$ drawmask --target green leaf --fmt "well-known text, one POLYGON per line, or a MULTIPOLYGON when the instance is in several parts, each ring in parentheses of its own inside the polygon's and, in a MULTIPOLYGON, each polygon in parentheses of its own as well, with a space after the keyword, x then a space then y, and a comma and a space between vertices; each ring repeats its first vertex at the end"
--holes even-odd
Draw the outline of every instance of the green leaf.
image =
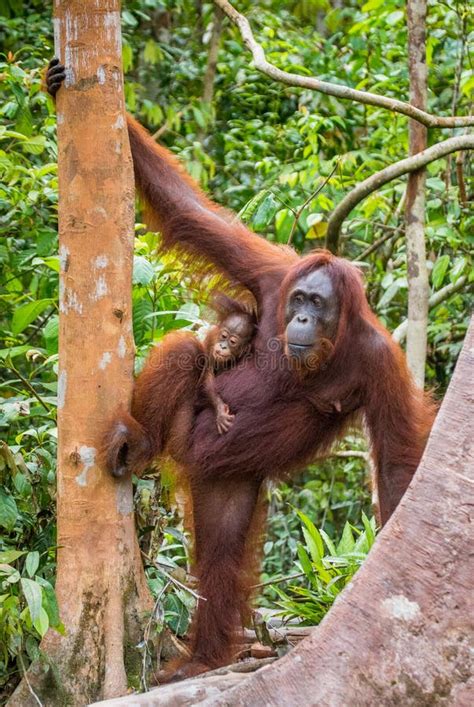
POLYGON ((42 153, 45 147, 46 141, 46 136, 38 135, 33 137, 29 138, 21 143, 22 149, 26 152, 32 154, 37 155, 42 153))
POLYGON ((451 268, 449 276, 452 283, 455 283, 463 273, 466 267, 467 263, 467 259, 463 256, 456 259, 452 268, 451 268))
POLYGON ((145 286, 149 284, 153 279, 155 274, 154 269, 152 265, 145 257, 141 256, 135 256, 133 263, 133 284, 140 284, 145 286))
POLYGON ((435 263, 432 272, 432 282, 435 289, 439 289, 445 277, 450 261, 450 256, 446 254, 447 255, 440 256, 435 263))
POLYGON ((384 0, 368 0, 368 2, 363 5, 361 9, 362 9, 362 12, 366 13, 379 8, 380 7, 384 4, 384 0))
POLYGON ((198 107, 194 106, 192 106, 192 110, 194 117, 195 120, 199 127, 203 129, 206 127, 206 122, 205 117, 203 113, 198 107))
POLYGON ((272 193, 269 193, 264 200, 260 203, 253 217, 252 222, 254 229, 258 231, 268 227, 273 219, 276 213, 280 209, 280 205, 277 201, 272 193))
POLYGON ((275 226, 277 238, 280 243, 287 241, 291 232, 293 223, 295 218, 289 209, 284 208, 278 211, 275 216, 275 226))
POLYGON ((335 545, 331 539, 326 532, 322 529, 320 529, 320 533, 322 537, 330 555, 336 555, 336 549, 335 545))
POLYGON ((303 570, 306 576, 310 578, 314 575, 313 570, 311 562, 307 553, 304 547, 300 543, 297 548, 297 553, 303 570))
POLYGON ((53 315, 47 322, 43 328, 42 331, 45 340, 45 344, 48 354, 52 355, 58 352, 59 323, 59 318, 57 315, 53 315))
POLYGON ((14 358, 22 355, 31 349, 31 346, 27 345, 22 345, 14 347, 2 349, 0 351, 0 360, 4 360, 7 358, 14 358))
POLYGON ((392 300, 397 294, 402 284, 403 284, 401 280, 397 280, 391 284, 384 293, 377 305, 378 309, 384 309, 392 300))
POLYGON ((151 64, 156 64, 162 58, 162 53, 160 48, 157 42, 152 39, 148 39, 146 43, 144 48, 143 55, 145 61, 151 64))
POLYGON ((128 44, 124 42, 122 47, 122 51, 123 71, 128 72, 132 68, 133 64, 133 52, 132 47, 128 44))
POLYGON ((18 511, 16 503, 13 497, 6 493, 4 489, 0 487, 0 526, 9 531, 13 530, 18 516, 18 511))
POLYGON ((184 303, 176 313, 175 320, 185 320, 186 323, 190 322, 194 322, 203 323, 200 314, 200 310, 198 305, 192 302, 184 303))
POLYGON ((60 264, 59 257, 55 256, 49 256, 47 257, 38 257, 33 259, 32 264, 35 265, 44 265, 48 267, 55 272, 60 273, 60 264))
POLYGON ((20 306, 14 312, 11 326, 13 334, 19 334, 41 314, 46 308, 50 306, 53 300, 49 299, 43 299, 30 302, 20 306))
POLYGON ((362 514, 362 520, 367 538, 368 544, 368 548, 371 548, 375 540, 375 531, 373 526, 373 522, 369 521, 369 520, 364 512, 362 514))
POLYGON ((26 553, 24 551, 12 550, 8 550, 0 552, 0 563, 6 563, 8 564, 14 561, 26 553))
POLYGON ((312 559, 315 564, 319 564, 324 554, 324 545, 320 533, 310 519, 305 514, 300 511, 296 511, 298 515, 303 522, 305 526, 303 529, 303 533, 307 543, 312 559))
POLYGON ((42 604, 47 613, 49 619, 49 623, 52 627, 56 628, 60 626, 60 618, 57 600, 54 588, 48 581, 41 577, 37 577, 37 581, 41 586, 43 590, 43 595, 42 604))
POLYGON ((138 21, 131 12, 127 10, 123 10, 122 13, 122 19, 125 25, 127 25, 131 27, 136 27, 138 23, 138 21))
POLYGON ((386 23, 389 25, 394 25, 401 21, 403 19, 404 15, 403 11, 399 10, 397 10, 387 15, 386 19, 386 23))
POLYGON ((38 570, 40 556, 38 551, 33 551, 28 553, 25 562, 25 568, 27 573, 31 578, 35 575, 37 568, 38 570))
POLYGON ((39 614, 34 621, 33 619, 33 625, 42 638, 45 635, 49 627, 49 620, 48 615, 44 608, 40 605, 39 614))
POLYGON ((34 623, 36 619, 40 616, 40 612, 42 607, 42 590, 40 585, 36 581, 22 577, 20 581, 23 592, 27 602, 32 622, 34 623))
POLYGON ((355 543, 352 531, 350 524, 346 522, 344 527, 342 536, 340 541, 337 546, 337 555, 342 555, 352 551, 354 548, 355 543))

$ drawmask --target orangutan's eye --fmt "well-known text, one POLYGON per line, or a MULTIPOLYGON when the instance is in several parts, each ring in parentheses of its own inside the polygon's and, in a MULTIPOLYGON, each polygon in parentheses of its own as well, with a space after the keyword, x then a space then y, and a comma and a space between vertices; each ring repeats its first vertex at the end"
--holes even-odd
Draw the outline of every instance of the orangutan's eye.
POLYGON ((304 302, 304 296, 301 294, 296 294, 294 298, 294 302, 297 304, 303 304, 304 302))

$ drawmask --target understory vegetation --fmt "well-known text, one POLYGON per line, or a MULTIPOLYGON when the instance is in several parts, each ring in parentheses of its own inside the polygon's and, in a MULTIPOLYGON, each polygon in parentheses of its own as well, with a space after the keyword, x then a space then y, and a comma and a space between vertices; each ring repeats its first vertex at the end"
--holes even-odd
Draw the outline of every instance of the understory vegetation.
MULTIPOLYGON (((215 18, 212 4, 183 0, 127 0, 122 6, 127 109, 174 151, 213 198, 232 209, 257 233, 281 244, 291 243, 301 253, 323 246, 329 216, 335 205, 360 181, 408 153, 407 118, 375 107, 365 106, 278 84, 255 71, 236 29, 223 21, 215 73, 204 82, 215 18)), ((50 626, 63 631, 54 593, 56 544, 55 516, 58 325, 57 152, 54 102, 42 90, 42 70, 54 54, 50 5, 39 0, 0 0, 0 367, 0 698, 8 695, 38 651, 39 640, 50 626)), ((269 522, 264 544, 263 593, 258 602, 308 624, 318 623, 361 563, 373 543, 375 531, 370 498, 370 465, 366 439, 354 433, 326 460, 310 467, 297 479, 268 487, 269 522)), ((407 100, 408 86, 405 4, 399 0, 335 3, 324 0, 254 3, 240 2, 271 62, 284 69, 407 100)), ((450 379, 468 322, 474 224, 472 169, 468 151, 462 164, 463 192, 455 156, 428 165, 426 235, 432 293, 463 278, 464 285, 429 311, 427 385, 441 398, 450 379)), ((382 322, 392 331, 407 317, 407 272, 403 206, 405 180, 390 183, 359 204, 343 227, 342 255, 359 263, 366 277, 369 302, 382 322)), ((160 620, 180 636, 185 633, 195 597, 188 589, 189 547, 171 471, 162 466, 135 483, 135 496, 138 530, 151 589, 163 599, 160 620)), ((133 315, 137 371, 151 345, 175 328, 203 329, 208 318, 206 282, 198 283, 171 258, 158 255, 159 235, 146 231, 138 209, 133 282, 133 315)), ((473 107, 472 20, 467 1, 430 2, 427 43, 430 111, 437 115, 468 114, 473 107)), ((440 140, 444 134, 438 130, 429 139, 440 140)))

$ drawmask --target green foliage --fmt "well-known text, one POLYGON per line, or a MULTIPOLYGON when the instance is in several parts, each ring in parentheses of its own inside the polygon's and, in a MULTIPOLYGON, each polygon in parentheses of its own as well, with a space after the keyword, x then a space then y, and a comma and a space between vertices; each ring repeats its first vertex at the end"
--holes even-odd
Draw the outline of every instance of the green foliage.
MULTIPOLYGON (((330 211, 356 183, 407 153, 407 120, 377 108, 353 104, 273 82, 256 71, 236 29, 224 22, 211 104, 203 104, 203 83, 213 19, 213 4, 176 0, 127 0, 123 5, 123 54, 128 108, 182 158, 191 174, 220 202, 233 209, 256 231, 281 244, 291 241, 301 253, 323 245, 330 211)), ((58 325, 57 185, 55 119, 53 102, 40 90, 42 69, 53 54, 51 6, 39 0, 0 0, 0 365, 0 429, 4 443, 0 448, 0 551, 2 559, 0 619, 0 686, 7 694, 18 679, 21 666, 28 665, 47 622, 60 630, 51 593, 55 575, 56 392, 58 325)), ((405 6, 399 0, 335 3, 324 0, 267 1, 257 4, 242 0, 237 8, 246 13, 270 60, 283 69, 408 100, 405 6)), ((335 585, 326 585, 311 554, 321 545, 304 523, 305 537, 294 506, 324 532, 322 542, 354 526, 370 506, 365 463, 361 458, 334 458, 309 468, 300 478, 271 490, 269 528, 264 548, 264 582, 289 574, 296 559, 307 571, 308 606, 317 614, 343 585, 357 562, 347 556, 343 565, 321 560, 320 567, 334 575, 335 585)), ((371 305, 390 329, 407 316, 407 277, 403 214, 404 181, 389 184, 360 204, 343 228, 344 255, 363 263, 371 305), (386 241, 366 256, 363 251, 386 235, 386 241)), ((199 330, 206 318, 207 286, 180 270, 174 260, 157 256, 157 237, 138 224, 135 248, 133 323, 139 369, 150 346, 171 330, 183 327, 199 330)), ((147 572, 153 591, 164 600, 158 621, 184 632, 194 598, 167 575, 181 582, 189 571, 186 538, 166 484, 149 478, 136 483, 136 500, 141 546, 147 556, 147 572)), ((462 202, 454 159, 431 164, 427 176, 427 244, 433 292, 464 277, 472 279, 472 166, 466 154, 463 174, 471 201, 462 202)), ((473 35, 472 12, 464 0, 429 4, 428 31, 429 107, 435 114, 469 113, 474 85, 469 60, 473 35)), ((428 369, 429 383, 442 392, 449 381, 466 328, 470 303, 464 288, 430 311, 428 369)), ((359 438, 348 438, 344 448, 360 450, 359 438)), ((304 596, 287 594, 301 612, 304 596)), ((266 587, 264 601, 275 601, 276 589, 266 587)), ((441 131, 430 130, 431 142, 443 138, 441 131)))
POLYGON ((298 619, 303 625, 318 625, 333 604, 335 599, 351 580, 363 562, 374 543, 376 534, 375 519, 369 520, 366 515, 362 514, 363 531, 346 522, 338 542, 333 541, 324 530, 318 530, 314 524, 303 512, 296 511, 303 524, 302 529, 306 544, 298 544, 297 551, 299 560, 296 566, 296 573, 304 578, 299 584, 289 585, 287 592, 275 585, 274 589, 279 598, 277 605, 281 607, 283 617, 288 620, 298 619))
MULTIPOLYGON (((268 524, 263 550, 263 567, 262 580, 265 584, 264 592, 259 602, 266 605, 275 601, 276 597, 272 583, 279 577, 292 574, 294 562, 297 558, 298 543, 304 540, 300 522, 293 508, 297 508, 330 536, 335 536, 340 532, 346 523, 358 524, 362 513, 370 513, 371 505, 367 465, 363 458, 355 457, 342 459, 332 457, 311 467, 289 483, 280 483, 270 489, 268 499, 269 503, 268 524)), ((360 446, 360 438, 348 437, 346 443, 353 450, 360 446)))

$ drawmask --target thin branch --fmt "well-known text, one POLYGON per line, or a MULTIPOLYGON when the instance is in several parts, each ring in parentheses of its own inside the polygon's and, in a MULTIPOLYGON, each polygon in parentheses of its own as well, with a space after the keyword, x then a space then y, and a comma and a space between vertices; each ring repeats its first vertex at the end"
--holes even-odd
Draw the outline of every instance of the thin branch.
POLYGON ((8 362, 5 363, 5 367, 11 370, 22 382, 25 386, 38 401, 45 410, 50 414, 50 409, 40 396, 36 391, 32 385, 16 368, 13 364, 8 362))
POLYGON ((337 160, 336 163, 328 176, 324 180, 322 184, 307 198, 294 214, 295 218, 292 227, 287 243, 290 246, 300 218, 303 212, 306 207, 324 188, 332 177, 338 166, 339 162, 337 160))
POLYGON ((463 207, 467 207, 468 200, 464 177, 463 167, 464 165, 464 152, 460 151, 457 156, 456 161, 456 170, 457 178, 459 193, 459 199, 460 203, 463 207))
POLYGON ((36 693, 32 687, 30 682, 28 678, 27 671, 25 668, 21 653, 19 653, 18 656, 21 666, 23 673, 23 677, 25 681, 29 691, 39 707, 43 707, 43 704, 36 693))
POLYGON ((214 84, 217 65, 218 56, 220 41, 222 32, 223 12, 217 7, 215 7, 213 25, 209 45, 208 59, 203 84, 202 102, 209 104, 212 102, 214 91, 214 84))
POLYGON ((368 105, 372 105, 400 113, 417 121, 428 127, 450 128, 474 126, 474 116, 450 117, 440 117, 416 108, 408 103, 384 96, 353 89, 344 85, 326 82, 318 79, 288 72, 281 70, 266 60, 263 48, 255 39, 247 18, 236 10, 228 0, 214 0, 214 4, 220 7, 238 29, 245 44, 252 54, 254 66, 257 70, 271 78, 287 85, 309 89, 338 98, 351 100, 368 105))
POLYGON ((279 584, 295 579, 305 576, 306 572, 300 572, 294 574, 270 580, 260 583, 251 586, 251 589, 258 589, 275 584, 279 584))
MULTIPOLYGON (((428 304, 430 309, 434 308, 447 299, 453 294, 462 289, 467 282, 467 276, 463 275, 454 283, 450 283, 430 296, 428 304)), ((408 326, 408 320, 404 320, 393 332, 392 335, 393 339, 399 343, 402 343, 406 337, 408 326)))
POLYGON ((371 176, 357 185, 337 206, 329 219, 326 240, 326 247, 333 252, 337 252, 341 226, 348 214, 363 200, 373 192, 379 189, 387 183, 404 175, 415 171, 434 161, 459 150, 474 150, 474 134, 453 137, 438 143, 421 152, 392 164, 371 176))
POLYGON ((392 238, 398 237, 401 232, 403 231, 403 227, 388 227, 382 226, 388 230, 385 234, 375 241, 357 256, 357 260, 363 260, 376 250, 388 240, 392 238))
POLYGON ((146 552, 141 551, 142 556, 165 576, 169 582, 182 589, 190 594, 197 600, 207 601, 207 599, 196 592, 189 587, 178 580, 165 570, 162 564, 153 560, 150 556, 145 553, 146 552))
POLYGON ((154 621, 156 621, 156 615, 162 598, 170 585, 170 580, 163 587, 156 598, 153 610, 150 616, 144 631, 143 644, 144 649, 143 652, 142 665, 141 682, 141 686, 144 692, 148 692, 147 675, 147 660, 150 655, 148 645, 150 638, 151 628, 154 621))
POLYGON ((341 450, 335 452, 331 455, 340 458, 359 458, 365 461, 370 461, 370 456, 369 452, 364 451, 360 450, 341 450))

